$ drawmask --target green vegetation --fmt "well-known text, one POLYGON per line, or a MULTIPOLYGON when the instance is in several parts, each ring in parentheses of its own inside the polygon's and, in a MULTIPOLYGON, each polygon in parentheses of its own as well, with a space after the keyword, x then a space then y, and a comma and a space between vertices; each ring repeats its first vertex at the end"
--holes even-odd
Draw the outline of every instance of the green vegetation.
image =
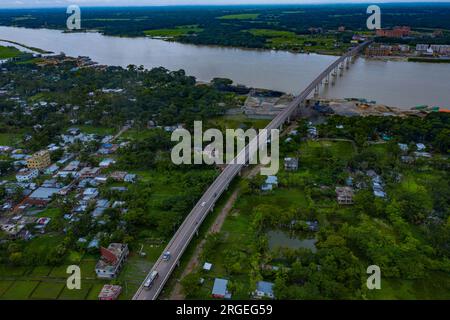
POLYGON ((349 44, 338 44, 336 37, 333 35, 299 35, 294 32, 290 31, 267 29, 251 29, 244 32, 249 32, 255 36, 267 38, 267 42, 266 47, 279 50, 289 50, 311 52, 330 53, 334 52, 337 53, 342 52, 342 50, 349 47, 349 44))
POLYGON ((198 33, 204 30, 196 25, 191 25, 189 26, 178 26, 174 28, 158 29, 152 30, 148 30, 144 32, 147 36, 158 37, 166 37, 173 38, 186 35, 198 33))
POLYGON ((0 46, 0 59, 7 59, 16 57, 20 55, 20 51, 17 49, 13 47, 10 47, 0 46))
MULTIPOLYGON (((0 42, 5 42, 17 45, 24 48, 28 49, 37 53, 43 54, 47 54, 52 53, 52 52, 40 49, 40 48, 32 47, 13 41, 0 39, 0 42)), ((19 52, 20 52, 18 49, 14 48, 15 49, 19 52)))
MULTIPOLYGON (((287 11, 286 6, 241 6, 193 7, 131 8, 85 9, 82 27, 88 30, 97 30, 107 35, 136 37, 147 35, 165 37, 178 41, 195 44, 256 48, 271 48, 286 50, 338 54, 344 52, 349 44, 353 34, 367 32, 366 23, 366 13, 367 7, 363 4, 348 4, 344 6, 336 5, 291 5, 287 11), (252 34, 251 29, 267 30, 256 35, 252 34), (336 32, 343 25, 347 31, 336 32)), ((421 36, 414 39, 404 39, 405 42, 424 41, 431 43, 449 43, 449 33, 445 31, 441 37, 431 37, 432 32, 436 29, 450 30, 449 16, 450 8, 449 4, 434 4, 430 6, 425 3, 416 5, 388 4, 381 5, 384 17, 383 26, 387 28, 402 25, 409 25, 416 31, 425 31, 426 40, 421 36)), ((0 11, 0 25, 9 25, 33 28, 45 27, 66 30, 66 21, 63 10, 44 10, 27 11, 0 11)))
POLYGON ((26 299, 30 297, 35 289, 38 285, 40 281, 15 281, 3 294, 0 298, 6 300, 15 300, 26 299))
POLYGON ((260 14, 258 13, 245 13, 241 14, 238 14, 226 15, 218 17, 218 19, 227 20, 253 20, 258 18, 260 14))
POLYGON ((60 293, 66 285, 64 281, 60 283, 42 282, 40 282, 36 289, 33 292, 33 293, 30 298, 32 299, 45 300, 54 299, 58 298, 58 297, 60 293))
MULTIPOLYGON (((241 195, 226 220, 220 233, 208 237, 201 256, 200 266, 207 261, 214 265, 209 273, 198 268, 182 280, 185 293, 191 299, 209 299, 214 278, 218 277, 230 280, 229 287, 234 299, 247 299, 258 281, 263 280, 275 283, 275 296, 281 299, 449 299, 448 256, 449 215, 448 160, 442 160, 438 152, 447 153, 448 147, 443 140, 434 139, 448 129, 448 116, 433 114, 424 119, 408 118, 356 118, 330 117, 325 124, 318 126, 320 135, 329 139, 314 141, 300 141, 305 128, 304 122, 298 127, 299 135, 281 143, 282 156, 299 157, 299 170, 294 172, 278 172, 278 188, 270 192, 258 191, 264 178, 258 177, 241 181, 241 195), (400 161, 401 153, 396 143, 407 139, 424 142, 435 153, 432 160, 418 160, 412 164, 404 164, 400 161), (307 248, 269 247, 269 231, 281 230, 294 239, 316 239, 316 253, 307 248), (354 204, 349 206, 339 205, 336 200, 335 187, 346 185, 349 176, 355 189, 354 204), (366 288, 366 267, 373 264, 380 266, 382 273, 382 289, 371 291, 366 288), (370 169, 375 170, 382 179, 387 195, 385 199, 374 197, 371 180, 365 173, 370 169), (385 143, 371 144, 372 140, 379 141, 386 132, 396 140, 385 143), (319 230, 311 230, 306 222, 317 221, 319 230), (433 122, 434 131, 424 131, 433 122), (200 277, 206 279, 202 285, 197 284, 200 277), (336 129, 337 124, 343 124, 344 129, 336 129), (415 126, 415 131, 406 131, 411 126, 415 126), (358 136, 364 132, 365 139, 358 136)), ((411 150, 415 144, 409 143, 411 150)))

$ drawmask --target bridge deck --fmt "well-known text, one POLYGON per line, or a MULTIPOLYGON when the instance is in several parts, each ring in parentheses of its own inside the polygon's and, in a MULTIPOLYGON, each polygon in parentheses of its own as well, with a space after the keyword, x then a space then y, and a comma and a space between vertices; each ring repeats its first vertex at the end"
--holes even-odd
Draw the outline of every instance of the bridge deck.
MULTIPOLYGON (((153 300, 157 298, 191 240, 207 215, 212 209, 216 201, 227 188, 236 175, 241 171, 243 164, 228 164, 225 168, 203 195, 183 222, 165 248, 164 252, 168 251, 172 253, 169 261, 164 261, 161 255, 134 296, 132 300, 153 300), (150 289, 144 289, 144 284, 151 272, 156 270, 159 276, 154 282, 150 289)), ((281 112, 270 122, 266 128, 270 135, 271 129, 276 129, 281 127, 283 123, 293 115, 297 108, 330 73, 342 63, 345 59, 355 55, 370 42, 365 42, 349 51, 334 62, 326 69, 281 112)), ((238 163, 237 159, 245 154, 248 159, 249 149, 249 145, 256 145, 261 138, 261 134, 254 139, 236 156, 234 163, 238 163)))

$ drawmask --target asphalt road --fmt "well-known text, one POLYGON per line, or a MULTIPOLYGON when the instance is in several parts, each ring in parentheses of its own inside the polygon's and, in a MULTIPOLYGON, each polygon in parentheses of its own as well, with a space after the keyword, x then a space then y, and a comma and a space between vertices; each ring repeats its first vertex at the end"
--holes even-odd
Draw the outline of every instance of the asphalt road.
MULTIPOLYGON (((253 140, 238 154, 233 163, 227 165, 226 167, 206 191, 183 222, 168 244, 163 253, 168 251, 171 253, 171 257, 168 261, 164 261, 161 255, 134 296, 132 300, 155 300, 157 298, 188 245, 209 212, 212 211, 216 202, 223 192, 225 192, 233 179, 242 169, 244 165, 242 161, 237 161, 245 155, 247 160, 249 153, 253 153, 258 143, 265 146, 266 141, 260 133, 258 137, 253 140), (150 289, 144 289, 144 284, 150 275, 155 269, 158 273, 158 277, 154 281, 150 289)), ((325 70, 300 94, 279 114, 272 120, 266 128, 270 135, 270 130, 280 128, 295 112, 299 106, 329 74, 349 57, 356 54, 370 42, 367 42, 360 45, 339 58, 325 70)))

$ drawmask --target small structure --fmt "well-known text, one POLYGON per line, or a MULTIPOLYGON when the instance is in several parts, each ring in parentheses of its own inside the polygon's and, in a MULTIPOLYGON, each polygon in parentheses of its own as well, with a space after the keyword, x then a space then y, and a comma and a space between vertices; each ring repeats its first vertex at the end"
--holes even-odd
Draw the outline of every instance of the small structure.
POLYGON ((259 281, 258 283, 257 281, 256 289, 254 293, 254 298, 259 298, 257 299, 266 298, 274 299, 275 297, 273 292, 273 288, 274 284, 270 282, 263 281, 259 281))
POLYGON ((212 267, 212 264, 207 262, 205 262, 203 266, 203 270, 210 271, 212 267))
POLYGON ((101 253, 101 257, 97 264, 95 268, 96 273, 98 278, 105 279, 111 279, 116 277, 124 263, 127 257, 129 252, 127 244, 115 243, 111 243, 107 248, 101 247, 100 251, 101 253))
POLYGON ((106 284, 108 285, 104 285, 98 296, 98 299, 101 300, 116 300, 122 291, 122 287, 117 285, 110 285, 106 284))
POLYGON ((353 197, 354 193, 353 188, 349 187, 336 187, 337 200, 339 204, 345 205, 349 205, 353 204, 353 197))
POLYGON ((278 180, 277 176, 268 176, 264 184, 262 185, 261 190, 264 191, 272 191, 274 186, 278 186, 278 180))
POLYGON ((416 146, 417 151, 420 152, 425 150, 426 148, 426 146, 425 145, 421 143, 417 143, 416 146))
POLYGON ((124 181, 125 177, 127 176, 127 172, 119 171, 115 171, 110 174, 110 178, 117 181, 124 181))
POLYGON ((225 299, 229 299, 231 298, 231 294, 227 291, 227 288, 228 280, 217 278, 216 278, 214 282, 213 288, 212 291, 212 297, 215 298, 225 299))
POLYGON ((93 178, 97 177, 100 171, 100 168, 96 167, 85 167, 79 171, 79 177, 83 179, 86 178, 93 178))
POLYGON ((285 170, 288 171, 297 171, 298 169, 298 158, 285 158, 284 161, 285 170))
POLYGON ((131 183, 135 183, 136 181, 137 175, 135 174, 127 174, 124 179, 124 182, 131 183))
POLYGON ((102 168, 107 168, 112 165, 116 163, 116 161, 114 159, 108 158, 103 160, 99 163, 99 166, 102 168))

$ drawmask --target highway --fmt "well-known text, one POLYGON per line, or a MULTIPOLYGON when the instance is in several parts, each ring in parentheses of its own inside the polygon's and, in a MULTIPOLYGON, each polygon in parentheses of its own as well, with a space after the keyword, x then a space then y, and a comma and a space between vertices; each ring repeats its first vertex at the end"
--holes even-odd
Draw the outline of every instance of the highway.
MULTIPOLYGON (((240 172, 245 164, 236 164, 243 162, 236 161, 245 154, 247 160, 249 154, 258 143, 261 145, 265 144, 266 140, 262 141, 260 133, 254 140, 250 141, 248 145, 237 155, 234 161, 226 166, 225 168, 205 192, 170 240, 163 253, 167 251, 171 252, 171 257, 168 261, 164 261, 161 255, 135 294, 132 300, 155 300, 160 293, 190 242, 208 213, 212 210, 219 197, 225 192, 232 181, 240 172), (145 289, 144 284, 150 275, 155 269, 159 276, 154 281, 150 289, 145 289)), ((282 111, 266 126, 269 136, 272 129, 278 129, 292 116, 300 105, 330 73, 348 58, 359 53, 359 51, 371 42, 365 42, 354 48, 339 58, 325 70, 282 111)))

